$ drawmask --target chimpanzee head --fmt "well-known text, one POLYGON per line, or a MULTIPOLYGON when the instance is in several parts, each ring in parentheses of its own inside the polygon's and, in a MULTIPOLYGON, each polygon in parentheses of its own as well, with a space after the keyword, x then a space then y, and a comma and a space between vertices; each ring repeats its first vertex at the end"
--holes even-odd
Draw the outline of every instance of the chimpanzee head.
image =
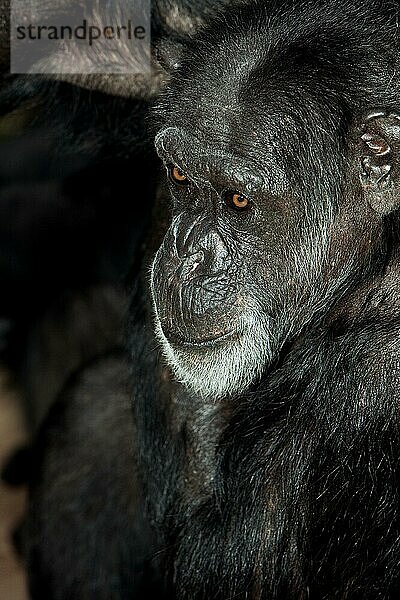
POLYGON ((311 27, 310 19, 298 9, 296 14, 266 14, 265 2, 254 3, 250 11, 240 10, 213 26, 195 41, 176 65, 170 86, 157 109, 161 122, 155 144, 168 176, 172 201, 172 222, 152 264, 151 287, 155 311, 156 332, 165 356, 177 377, 194 391, 212 399, 244 391, 264 373, 284 344, 312 325, 320 322, 339 301, 343 303, 357 284, 381 268, 387 256, 388 222, 398 207, 400 119, 391 108, 394 90, 379 84, 380 79, 388 77, 394 62, 387 52, 384 60, 360 38, 372 34, 364 29, 359 40, 335 15, 325 11, 319 24, 316 6, 311 27), (376 102, 388 108, 375 109, 376 102))

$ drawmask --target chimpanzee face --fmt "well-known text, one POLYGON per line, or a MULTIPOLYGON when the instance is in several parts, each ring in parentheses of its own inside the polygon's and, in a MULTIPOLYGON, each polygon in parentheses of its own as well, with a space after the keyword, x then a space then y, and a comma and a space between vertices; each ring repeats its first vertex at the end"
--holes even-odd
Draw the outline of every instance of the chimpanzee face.
MULTIPOLYGON (((331 220, 329 202, 322 202, 317 211, 306 204, 304 196, 295 191, 280 152, 274 152, 271 140, 263 139, 268 153, 260 153, 261 139, 254 148, 255 157, 249 150, 246 158, 232 150, 234 139, 241 139, 235 131, 229 143, 220 145, 208 134, 207 139, 199 132, 195 135, 177 127, 166 127, 157 135, 156 146, 168 174, 172 201, 172 223, 153 262, 151 282, 156 318, 156 330, 166 357, 179 379, 204 396, 218 397, 244 390, 261 375, 282 343, 301 319, 302 306, 309 302, 312 290, 321 274, 328 250, 328 231, 331 220)), ((248 135, 242 128, 241 137, 248 135)))
POLYGON ((258 92, 244 94, 239 84, 235 93, 195 77, 181 85, 177 99, 170 93, 168 114, 156 138, 156 148, 168 174, 172 204, 172 222, 152 265, 151 286, 155 312, 155 329, 165 357, 180 381, 204 397, 217 398, 243 392, 264 373, 285 342, 299 334, 304 326, 326 312, 358 270, 365 268, 374 240, 379 238, 382 196, 379 186, 389 184, 390 171, 379 148, 387 145, 374 113, 363 137, 355 130, 338 132, 338 113, 327 113, 326 106, 309 96, 297 105, 290 104, 292 96, 282 97, 280 107, 258 92))

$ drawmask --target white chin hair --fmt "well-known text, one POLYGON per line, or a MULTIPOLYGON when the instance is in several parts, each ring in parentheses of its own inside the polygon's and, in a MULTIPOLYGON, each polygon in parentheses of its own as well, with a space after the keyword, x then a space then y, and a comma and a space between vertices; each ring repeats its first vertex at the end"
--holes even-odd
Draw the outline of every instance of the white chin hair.
POLYGON ((176 378, 194 393, 206 399, 219 399, 243 392, 253 383, 257 381, 270 361, 272 354, 270 345, 271 337, 267 327, 262 325, 258 322, 255 327, 246 322, 247 327, 239 328, 245 332, 236 339, 227 341, 209 348, 191 349, 174 348, 165 336, 159 322, 156 317, 156 334, 166 361, 173 371, 176 378))

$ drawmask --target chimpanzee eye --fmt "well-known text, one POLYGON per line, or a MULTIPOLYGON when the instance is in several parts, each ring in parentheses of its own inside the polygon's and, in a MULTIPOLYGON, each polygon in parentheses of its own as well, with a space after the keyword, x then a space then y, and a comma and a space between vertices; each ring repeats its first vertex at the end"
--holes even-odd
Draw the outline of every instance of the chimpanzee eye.
POLYGON ((169 165, 168 168, 168 174, 169 178, 175 185, 184 186, 188 185, 189 183, 189 179, 181 169, 175 165, 169 165))
POLYGON ((224 194, 225 201, 229 207, 237 211, 243 211, 249 208, 251 203, 250 199, 243 194, 239 192, 235 191, 226 191, 224 194))

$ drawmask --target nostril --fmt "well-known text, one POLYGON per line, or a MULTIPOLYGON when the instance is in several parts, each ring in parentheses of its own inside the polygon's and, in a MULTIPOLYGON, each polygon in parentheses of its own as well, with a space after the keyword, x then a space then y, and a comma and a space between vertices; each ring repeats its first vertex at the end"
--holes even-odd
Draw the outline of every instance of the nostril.
POLYGON ((192 254, 186 255, 182 258, 182 262, 180 267, 178 270, 178 274, 182 277, 187 277, 193 274, 204 261, 205 259, 205 255, 203 251, 199 251, 192 254))
POLYGON ((188 254, 187 254, 182 257, 182 260, 186 262, 200 262, 204 261, 205 256, 203 250, 188 254))
POLYGON ((200 263, 196 262, 194 263, 193 263, 187 271, 187 275, 190 275, 196 271, 200 263))

